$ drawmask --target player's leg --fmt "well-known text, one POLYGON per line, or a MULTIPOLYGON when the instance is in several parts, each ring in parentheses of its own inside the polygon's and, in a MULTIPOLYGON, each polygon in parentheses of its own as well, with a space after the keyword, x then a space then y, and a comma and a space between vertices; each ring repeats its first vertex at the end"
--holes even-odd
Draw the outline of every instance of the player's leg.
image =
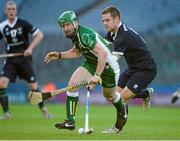
POLYGON ((9 108, 9 103, 7 89, 9 82, 15 82, 16 78, 16 68, 14 64, 15 63, 13 63, 10 61, 6 61, 4 64, 1 74, 0 79, 0 101, 3 109, 4 115, 0 118, 3 119, 10 119, 11 117, 10 111, 9 108))
POLYGON ((116 120, 115 125, 111 128, 107 129, 101 132, 104 133, 120 133, 118 132, 122 131, 123 128, 127 120, 127 111, 126 104, 125 106, 122 102, 121 95, 117 92, 114 90, 117 88, 103 88, 103 92, 106 99, 112 103, 116 109, 116 120))
POLYGON ((126 85, 127 86, 126 90, 127 89, 131 90, 128 92, 129 94, 130 95, 126 94, 124 96, 124 101, 127 101, 132 98, 132 96, 139 98, 143 98, 143 107, 146 111, 147 108, 150 108, 150 104, 151 102, 150 97, 151 99, 151 94, 153 93, 153 89, 149 88, 146 89, 146 88, 152 81, 156 75, 156 73, 152 71, 137 71, 139 72, 134 72, 131 76, 129 80, 126 85))
POLYGON ((151 107, 151 98, 154 92, 154 89, 150 87, 149 88, 145 88, 147 89, 140 91, 142 92, 138 92, 140 93, 136 95, 133 97, 133 99, 138 98, 142 98, 143 100, 143 109, 146 110, 151 107))
MULTIPOLYGON (((117 90, 120 94, 123 89, 124 87, 125 89, 126 84, 129 80, 131 77, 133 73, 131 73, 127 68, 120 76, 119 78, 117 90)), ((139 94, 135 95, 132 99, 140 98, 144 100, 144 101, 148 101, 146 100, 151 98, 149 98, 154 91, 153 88, 147 88, 147 89, 140 91, 139 94)))
MULTIPOLYGON (((59 129, 65 129, 74 130, 75 128, 75 117, 77 104, 78 102, 79 94, 77 90, 70 90, 72 91, 67 91, 66 108, 66 113, 67 119, 63 122, 59 122, 55 124, 55 128, 56 127, 59 129)), ((69 81, 68 85, 74 85, 79 84, 83 82, 88 81, 92 76, 90 72, 86 69, 84 67, 80 66, 80 67, 76 69, 76 70, 72 75, 69 81)))
MULTIPOLYGON (((29 86, 32 91, 39 91, 38 89, 38 85, 36 81, 35 71, 34 70, 32 61, 31 57, 26 57, 28 58, 21 58, 23 59, 19 60, 18 65, 17 72, 20 78, 26 80, 28 82, 29 86)), ((45 118, 49 119, 53 117, 52 116, 51 114, 45 106, 44 102, 43 102, 38 105, 40 110, 43 114, 45 118)))
POLYGON ((119 72, 114 72, 116 71, 107 70, 111 72, 111 75, 104 74, 107 72, 104 72, 101 76, 102 79, 103 93, 106 99, 112 103, 116 109, 117 114, 116 115, 116 121, 115 125, 111 128, 107 129, 101 132, 104 133, 119 133, 121 131, 127 120, 126 112, 127 112, 124 104, 122 103, 121 96, 116 90, 117 84, 119 77, 119 72))
POLYGON ((11 118, 11 115, 9 111, 9 106, 8 99, 7 88, 9 81, 10 80, 6 77, 0 77, 0 101, 3 111, 4 115, 0 117, 0 119, 6 119, 4 120, 9 119, 11 118))
MULTIPOLYGON (((44 102, 42 102, 38 104, 38 106, 40 110, 46 119, 51 119, 52 118, 52 114, 47 110, 49 109, 45 106, 44 102)), ((29 86, 31 90, 36 92, 40 91, 38 88, 37 82, 29 82, 29 86)))

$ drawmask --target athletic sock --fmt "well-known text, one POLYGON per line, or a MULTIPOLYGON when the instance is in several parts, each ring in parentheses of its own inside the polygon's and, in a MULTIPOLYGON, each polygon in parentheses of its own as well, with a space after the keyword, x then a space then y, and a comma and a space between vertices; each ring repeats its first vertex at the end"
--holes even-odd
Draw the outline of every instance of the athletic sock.
POLYGON ((0 102, 4 113, 9 112, 9 104, 8 100, 7 89, 0 89, 0 102))
POLYGON ((39 109, 43 109, 45 106, 44 102, 42 102, 38 104, 39 109))
POLYGON ((113 104, 117 110, 120 110, 124 108, 121 98, 121 96, 117 91, 116 93, 116 97, 113 102, 113 104))
POLYGON ((67 119, 71 121, 75 121, 75 117, 76 109, 78 101, 78 92, 70 93, 72 92, 67 92, 66 107, 66 109, 67 119))
POLYGON ((149 97, 149 93, 148 90, 144 90, 140 92, 133 97, 133 99, 137 98, 141 98, 145 99, 145 98, 149 97))
POLYGON ((115 125, 115 127, 121 130, 125 124, 127 120, 128 109, 127 109, 128 107, 126 103, 125 105, 122 101, 121 96, 117 91, 116 93, 116 97, 114 101, 113 100, 113 104, 117 110, 117 117, 115 125))
POLYGON ((121 96, 117 91, 116 93, 116 97, 114 101, 113 100, 113 105, 114 105, 118 112, 120 112, 124 115, 127 116, 128 112, 128 105, 127 104, 122 102, 121 96))

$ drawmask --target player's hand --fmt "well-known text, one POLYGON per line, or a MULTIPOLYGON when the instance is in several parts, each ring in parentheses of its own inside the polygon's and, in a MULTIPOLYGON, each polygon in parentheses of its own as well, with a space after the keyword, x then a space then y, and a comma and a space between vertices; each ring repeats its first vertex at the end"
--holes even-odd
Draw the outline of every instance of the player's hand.
POLYGON ((24 51, 24 55, 25 57, 33 55, 32 54, 32 48, 28 48, 24 51))
POLYGON ((96 75, 92 76, 88 82, 88 83, 87 87, 91 90, 94 89, 96 84, 100 82, 101 82, 101 80, 100 76, 99 76, 95 74, 96 75))
POLYGON ((60 56, 59 52, 49 52, 44 58, 44 62, 48 63, 53 60, 57 60, 60 59, 59 54, 60 56))

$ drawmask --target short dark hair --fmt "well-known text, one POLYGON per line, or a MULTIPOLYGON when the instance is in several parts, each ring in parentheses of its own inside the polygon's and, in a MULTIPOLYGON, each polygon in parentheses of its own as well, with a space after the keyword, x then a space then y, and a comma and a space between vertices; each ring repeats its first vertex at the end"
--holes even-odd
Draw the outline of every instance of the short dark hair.
POLYGON ((8 0, 5 6, 5 10, 6 9, 8 5, 15 5, 17 7, 16 3, 12 0, 8 0))
POLYGON ((16 5, 16 3, 12 0, 8 0, 6 4, 7 5, 16 5))
POLYGON ((110 13, 113 18, 118 17, 120 18, 120 11, 114 6, 108 6, 110 7, 106 7, 102 12, 102 14, 105 14, 110 13))

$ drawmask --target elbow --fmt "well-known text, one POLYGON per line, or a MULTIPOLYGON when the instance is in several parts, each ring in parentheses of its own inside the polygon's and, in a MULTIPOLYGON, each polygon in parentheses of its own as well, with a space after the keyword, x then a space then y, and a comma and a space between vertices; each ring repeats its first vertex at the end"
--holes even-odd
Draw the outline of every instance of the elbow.
POLYGON ((44 37, 44 36, 43 32, 40 31, 40 35, 41 41, 44 37))
POLYGON ((98 56, 98 58, 103 59, 101 60, 106 60, 107 56, 107 52, 101 52, 98 56))
POLYGON ((107 58, 107 52, 103 52, 103 58, 107 58))
POLYGON ((40 41, 44 38, 44 35, 42 31, 39 31, 37 35, 40 41))

